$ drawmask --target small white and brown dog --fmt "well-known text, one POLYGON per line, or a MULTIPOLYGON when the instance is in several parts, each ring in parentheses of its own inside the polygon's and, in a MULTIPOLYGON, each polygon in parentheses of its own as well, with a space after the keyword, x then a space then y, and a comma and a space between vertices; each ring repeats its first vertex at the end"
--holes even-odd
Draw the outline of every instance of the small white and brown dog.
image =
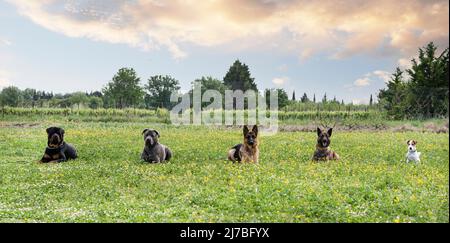
POLYGON ((416 148, 417 142, 418 141, 413 140, 409 140, 407 141, 408 147, 408 151, 406 155, 406 162, 408 163, 412 161, 419 164, 420 160, 421 153, 417 151, 417 146, 416 148))

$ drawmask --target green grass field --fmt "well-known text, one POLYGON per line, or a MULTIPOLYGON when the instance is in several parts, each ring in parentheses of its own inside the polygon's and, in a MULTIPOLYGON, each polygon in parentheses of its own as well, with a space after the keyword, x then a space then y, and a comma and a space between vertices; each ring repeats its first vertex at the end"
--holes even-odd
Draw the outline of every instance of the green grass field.
POLYGON ((309 160, 314 150, 316 137, 315 133, 295 132, 284 132, 272 137, 261 137, 260 165, 234 164, 226 161, 226 153, 229 148, 242 140, 240 130, 234 129, 199 127, 176 127, 168 125, 150 125, 142 123, 108 123, 64 122, 60 124, 19 125, 12 122, 2 122, 0 126, 0 222, 7 222, 449 222, 449 135, 432 133, 350 132, 335 131, 331 146, 343 157, 341 162, 314 163, 309 160), (66 141, 76 146, 80 156, 78 160, 60 164, 38 164, 46 145, 45 128, 50 125, 60 125, 66 129, 66 141), (147 164, 140 161, 140 154, 143 147, 142 130, 149 127, 158 129, 162 133, 161 142, 171 147, 174 152, 174 159, 168 164, 147 164), (421 165, 405 164, 406 142, 409 138, 419 140, 418 148, 423 154, 423 161, 421 165))

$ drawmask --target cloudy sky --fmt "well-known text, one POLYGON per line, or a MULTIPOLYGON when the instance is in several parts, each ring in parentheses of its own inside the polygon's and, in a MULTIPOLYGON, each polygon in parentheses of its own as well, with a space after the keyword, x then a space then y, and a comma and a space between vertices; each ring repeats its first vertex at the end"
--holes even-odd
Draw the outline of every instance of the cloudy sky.
POLYGON ((449 1, 429 0, 328 0, 318 1, 296 0, 175 0, 169 1, 155 0, 0 0, 0 88, 10 85, 62 92, 100 90, 120 67, 134 67, 144 82, 150 75, 167 74, 180 80, 183 90, 187 90, 193 80, 202 76, 211 76, 222 79, 234 60, 239 59, 249 65, 259 88, 280 87, 291 92, 295 90, 298 96, 304 92, 311 95, 315 93, 319 99, 326 93, 349 102, 366 102, 371 94, 376 94, 397 66, 406 67, 415 55, 418 47, 433 41, 442 48, 447 48, 449 40, 449 1))

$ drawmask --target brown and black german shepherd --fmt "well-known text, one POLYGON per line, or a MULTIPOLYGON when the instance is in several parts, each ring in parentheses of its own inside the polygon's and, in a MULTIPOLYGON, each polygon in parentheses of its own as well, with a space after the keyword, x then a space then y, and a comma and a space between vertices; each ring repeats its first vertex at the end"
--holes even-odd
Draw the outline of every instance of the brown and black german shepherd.
POLYGON ((250 132, 249 128, 245 125, 243 129, 244 140, 244 144, 239 144, 233 147, 228 153, 228 159, 233 162, 254 163, 258 163, 259 159, 259 149, 258 132, 258 128, 255 124, 250 132))
POLYGON ((320 161, 339 160, 339 157, 340 158, 338 154, 330 149, 329 147, 331 143, 331 138, 333 130, 333 128, 328 129, 328 131, 325 131, 319 128, 317 128, 317 133, 318 137, 317 141, 316 150, 313 156, 312 160, 315 161, 320 161))

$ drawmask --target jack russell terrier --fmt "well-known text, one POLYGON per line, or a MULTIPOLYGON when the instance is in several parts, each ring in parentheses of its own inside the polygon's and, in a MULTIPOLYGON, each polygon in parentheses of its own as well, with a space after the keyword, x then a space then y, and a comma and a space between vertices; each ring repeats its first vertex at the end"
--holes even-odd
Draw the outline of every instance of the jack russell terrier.
POLYGON ((419 163, 420 161, 421 152, 417 152, 416 144, 417 146, 417 141, 413 140, 409 140, 407 141, 408 147, 408 151, 406 155, 406 162, 409 163, 410 161, 414 161, 415 163, 419 163))

